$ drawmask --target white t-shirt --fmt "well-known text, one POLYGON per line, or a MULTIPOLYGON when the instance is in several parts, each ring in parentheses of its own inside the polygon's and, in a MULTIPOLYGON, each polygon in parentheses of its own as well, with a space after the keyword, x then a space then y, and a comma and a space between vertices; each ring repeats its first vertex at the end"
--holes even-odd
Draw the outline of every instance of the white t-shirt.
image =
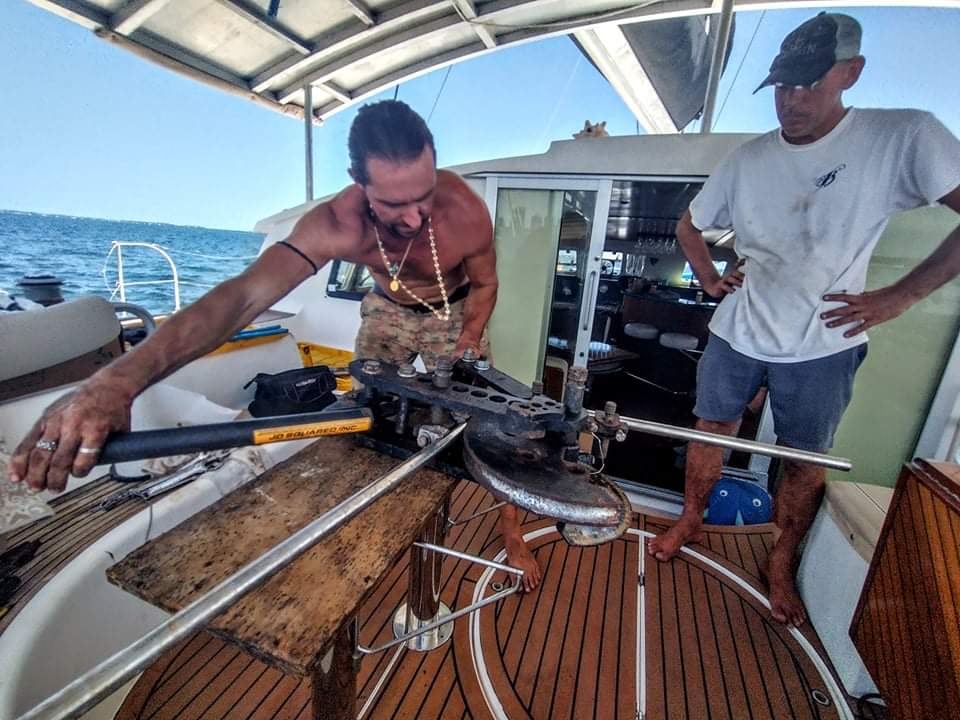
POLYGON ((826 137, 805 146, 786 143, 778 128, 735 149, 720 164, 689 207, 696 228, 733 228, 736 234, 735 249, 746 261, 744 286, 721 301, 709 329, 744 355, 771 362, 796 362, 824 357, 863 343, 867 336, 842 337, 851 325, 829 328, 819 314, 842 303, 824 303, 822 295, 833 292, 862 293, 870 256, 889 219, 894 213, 934 203, 960 185, 960 142, 930 113, 914 110, 851 109, 826 137))

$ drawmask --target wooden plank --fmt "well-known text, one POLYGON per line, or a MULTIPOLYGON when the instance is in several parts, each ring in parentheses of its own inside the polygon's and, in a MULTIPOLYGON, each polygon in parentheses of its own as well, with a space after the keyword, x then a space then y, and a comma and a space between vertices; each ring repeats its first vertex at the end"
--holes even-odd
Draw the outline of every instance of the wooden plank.
POLYGON ((690 564, 683 555, 671 563, 674 573, 674 580, 679 633, 682 674, 676 680, 683 685, 686 710, 687 715, 691 717, 708 717, 705 681, 699 638, 699 631, 690 578, 690 564))
POLYGON ((688 717, 682 656, 681 628, 676 583, 676 560, 662 566, 659 580, 662 632, 661 642, 664 655, 664 687, 665 693, 664 706, 672 716, 675 712, 678 717, 688 717))
MULTIPOLYGON (((175 612, 327 510, 390 470, 397 462, 344 438, 324 438, 154 541, 138 549, 108 571, 108 578, 119 586, 168 611, 175 612)), ((379 579, 409 546, 423 520, 435 510, 454 486, 453 478, 425 469, 328 537, 211 623, 214 629, 253 654, 291 673, 309 675, 340 626, 352 617, 379 579)))
POLYGON ((639 567, 639 552, 646 550, 640 544, 628 537, 617 542, 625 546, 624 571, 621 577, 621 600, 620 604, 621 622, 619 632, 610 625, 619 647, 619 662, 617 668, 617 687, 616 691, 617 719, 622 720, 634 720, 636 716, 636 702, 638 691, 636 684, 636 668, 638 588, 637 571, 639 567))
POLYGON ((618 708, 610 708, 609 699, 616 698, 621 690, 620 674, 629 671, 621 666, 622 647, 636 641, 635 627, 632 637, 624 626, 624 612, 635 612, 633 608, 624 606, 624 578, 631 578, 635 587, 636 580, 628 564, 629 544, 622 541, 611 544, 610 555, 609 583, 605 590, 605 605, 603 609, 603 621, 604 633, 598 669, 597 705, 594 711, 597 720, 611 720, 616 717, 618 708))
POLYGON ((850 635, 887 702, 891 716, 908 720, 938 716, 944 708, 960 705, 960 636, 956 606, 960 575, 960 550, 952 523, 960 521, 960 474, 955 467, 918 461, 907 465, 900 475, 854 619, 850 635))
POLYGON ((722 594, 730 619, 734 635, 748 700, 750 716, 753 720, 778 720, 770 701, 764 673, 760 665, 753 638, 748 626, 750 620, 749 611, 745 602, 736 591, 727 586, 723 586, 722 594))
POLYGON ((734 638, 729 612, 723 594, 721 580, 710 574, 704 574, 704 585, 710 601, 709 606, 717 651, 719 659, 716 670, 721 672, 724 685, 724 699, 732 720, 751 718, 740 654, 734 638))
MULTIPOLYGON (((608 646, 609 640, 607 633, 605 610, 610 583, 613 579, 610 574, 612 550, 621 543, 607 543, 595 549, 583 631, 580 637, 580 647, 575 660, 577 670, 584 668, 582 676, 576 671, 569 682, 573 689, 572 698, 572 705, 569 710, 569 717, 580 718, 593 717, 600 696, 598 691, 601 662, 601 652, 608 646)), ((610 629, 615 633, 617 625, 610 629)))
POLYGON ((716 627, 711 612, 711 607, 714 603, 708 591, 705 573, 695 566, 688 564, 691 600, 694 611, 693 622, 697 630, 699 664, 703 673, 705 698, 708 708, 707 716, 712 720, 736 720, 731 714, 728 698, 729 697, 726 660, 721 654, 718 638, 719 631, 716 627))
POLYGON ((579 584, 578 577, 583 551, 568 549, 564 562, 558 589, 554 598, 553 609, 548 615, 541 614, 536 622, 525 652, 539 654, 540 658, 534 682, 517 687, 521 697, 526 701, 534 718, 552 717, 550 711, 557 685, 560 662, 574 600, 579 584))
MULTIPOLYGON (((960 707, 960 685, 956 684, 960 646, 955 610, 945 608, 953 601, 949 577, 945 571, 944 547, 936 517, 936 509, 938 505, 945 513, 947 508, 943 506, 929 488, 916 484, 910 494, 913 514, 917 524, 914 529, 924 528, 922 544, 917 548, 921 555, 920 569, 922 576, 916 589, 925 591, 925 603, 930 623, 927 627, 938 628, 939 632, 934 632, 926 646, 930 666, 942 668, 935 682, 939 699, 925 695, 926 707, 960 707), (938 701, 938 705, 931 704, 938 701)), ((960 583, 960 574, 956 578, 960 583)))

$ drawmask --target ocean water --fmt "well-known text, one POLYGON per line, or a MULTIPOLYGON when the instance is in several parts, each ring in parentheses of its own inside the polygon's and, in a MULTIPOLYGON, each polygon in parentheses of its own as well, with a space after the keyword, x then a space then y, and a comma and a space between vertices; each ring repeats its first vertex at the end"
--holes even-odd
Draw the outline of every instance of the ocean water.
MULTIPOLYGON (((24 295, 16 283, 23 275, 45 273, 55 275, 64 281, 62 292, 66 300, 86 294, 97 294, 109 299, 117 281, 116 253, 108 258, 113 241, 152 243, 164 247, 176 265, 180 279, 181 305, 187 305, 219 282, 240 273, 255 258, 263 239, 263 234, 156 223, 118 221, 0 210, 0 288, 14 295, 24 295)), ((123 251, 125 283, 171 280, 170 267, 160 254, 146 248, 124 247, 123 251)), ((126 301, 142 305, 155 314, 170 312, 174 306, 172 284, 127 287, 126 301)), ((112 299, 119 300, 119 292, 112 299)))

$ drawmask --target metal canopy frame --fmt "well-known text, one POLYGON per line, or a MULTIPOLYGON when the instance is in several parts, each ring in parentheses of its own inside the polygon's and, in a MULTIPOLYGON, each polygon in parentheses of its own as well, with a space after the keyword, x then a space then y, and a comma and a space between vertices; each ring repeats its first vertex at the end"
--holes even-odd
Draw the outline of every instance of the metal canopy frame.
MULTIPOLYGON (((651 83, 638 76, 634 64, 624 65, 622 25, 673 17, 720 13, 723 0, 330 0, 282 4, 274 17, 269 0, 29 0, 34 4, 95 32, 99 37, 149 60, 279 112, 304 118, 304 87, 311 85, 317 123, 384 89, 436 69, 509 46, 573 33, 597 67, 627 69, 606 76, 649 133, 678 131, 658 108, 659 101, 651 83)), ((830 0, 812 3, 808 0, 733 0, 732 10, 862 5, 960 7, 960 0, 830 0)))

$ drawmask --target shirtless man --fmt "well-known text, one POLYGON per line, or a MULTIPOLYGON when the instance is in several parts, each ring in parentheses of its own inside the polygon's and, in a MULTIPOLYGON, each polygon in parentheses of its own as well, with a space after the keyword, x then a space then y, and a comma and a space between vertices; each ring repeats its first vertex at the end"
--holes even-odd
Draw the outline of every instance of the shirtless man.
MULTIPOLYGON (((419 352, 429 368, 440 355, 461 355, 468 347, 481 352, 486 348, 484 330, 495 305, 498 284, 491 221, 485 204, 456 174, 437 170, 433 137, 423 120, 402 102, 386 101, 362 107, 350 130, 349 147, 353 184, 303 215, 288 238, 268 249, 241 274, 224 282, 158 328, 152 337, 98 372, 71 393, 50 406, 14 452, 10 465, 10 480, 26 482, 32 489, 64 490, 69 474, 84 477, 94 466, 108 433, 129 428, 131 402, 146 388, 216 348, 335 257, 367 266, 378 285, 375 292, 368 293, 361 306, 362 323, 357 340, 357 355, 408 363, 419 352)), ((532 590, 540 581, 540 568, 520 534, 516 508, 504 506, 499 513, 509 564, 523 570, 525 590, 532 590)))

